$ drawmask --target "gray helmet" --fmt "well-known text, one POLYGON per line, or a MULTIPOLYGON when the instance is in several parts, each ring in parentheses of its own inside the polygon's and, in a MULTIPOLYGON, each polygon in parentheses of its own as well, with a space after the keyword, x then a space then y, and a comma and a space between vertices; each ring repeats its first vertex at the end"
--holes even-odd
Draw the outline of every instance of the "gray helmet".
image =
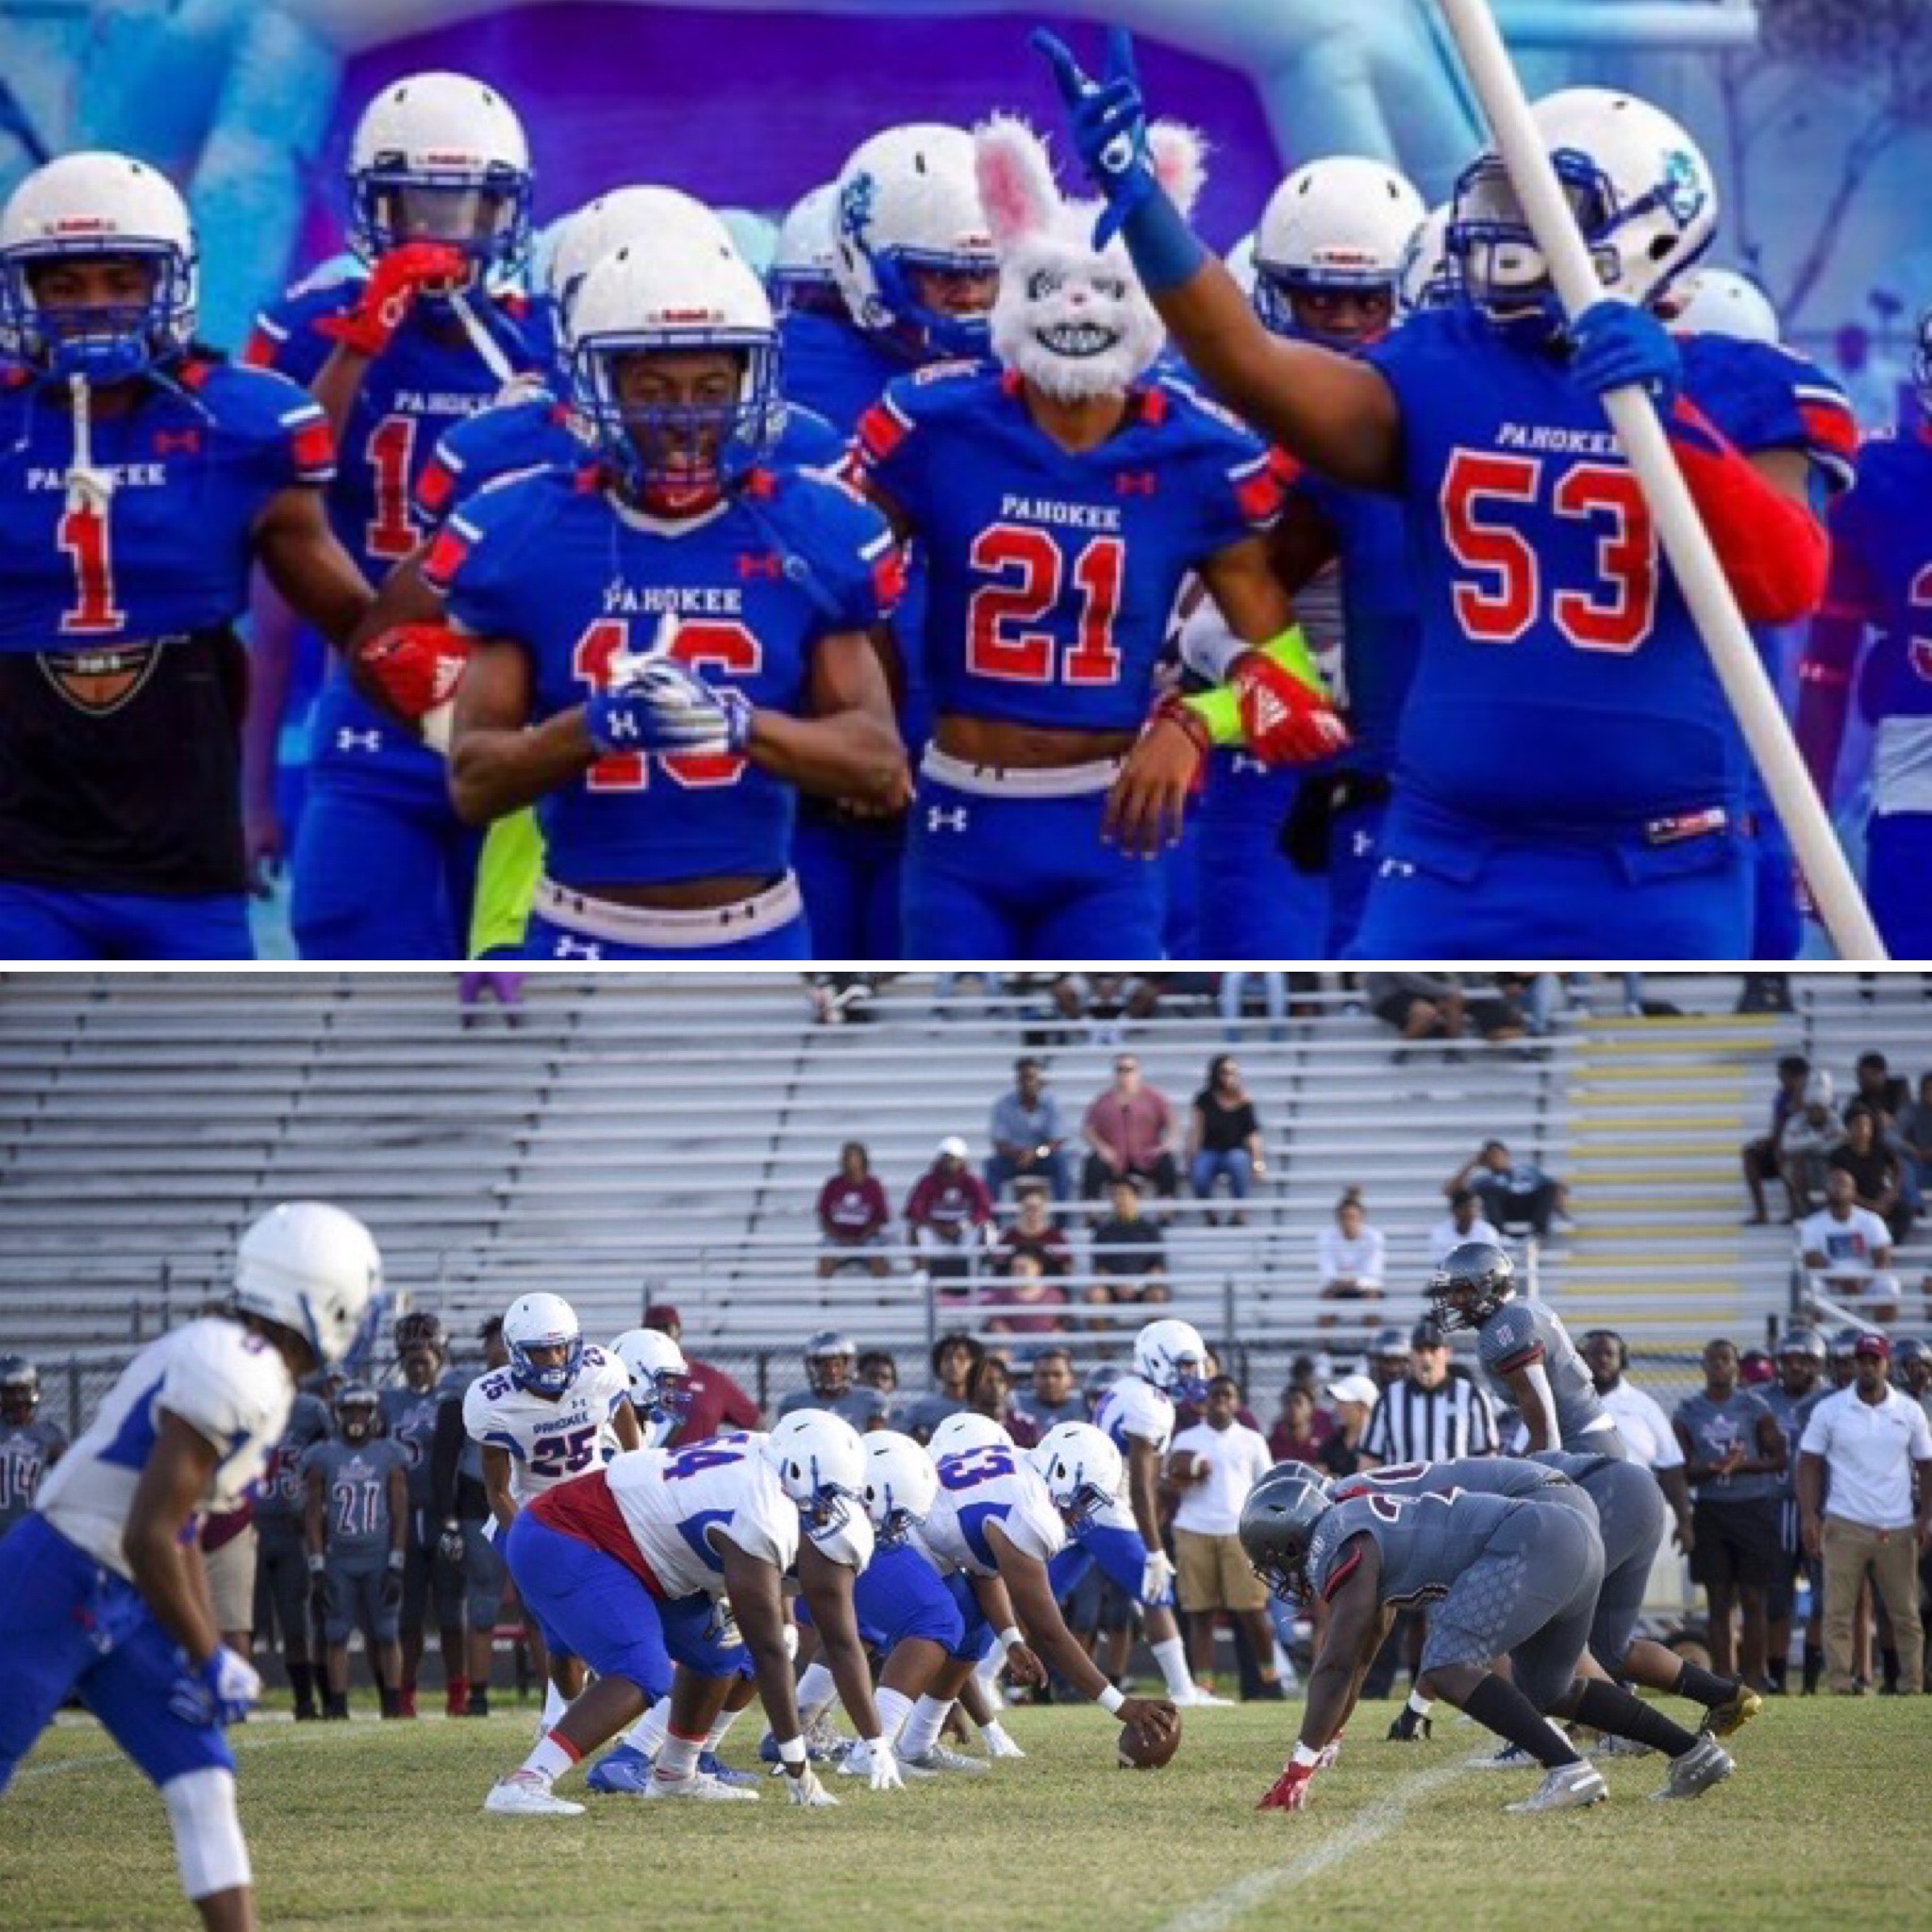
POLYGON ((1238 1532, 1244 1553, 1256 1574, 1274 1594, 1297 1603, 1307 1603, 1313 1591, 1306 1572, 1310 1543, 1316 1526, 1333 1503, 1323 1473, 1298 1460, 1279 1463, 1253 1487, 1241 1510, 1238 1532))
POLYGON ((1468 1241, 1452 1248, 1431 1276, 1426 1290, 1433 1315, 1444 1331, 1478 1327, 1515 1295, 1514 1264, 1506 1250, 1489 1241, 1468 1241))
POLYGON ((812 1334, 805 1344, 804 1358, 808 1383, 814 1394, 830 1397, 841 1394, 851 1386, 856 1369, 858 1347, 854 1339, 841 1331, 827 1329, 812 1334), (825 1364, 842 1358, 846 1365, 844 1376, 835 1379, 826 1374, 825 1364))
POLYGON ((352 1382, 343 1387, 334 1399, 333 1413, 337 1430, 341 1440, 353 1442, 371 1440, 381 1432, 381 1405, 379 1393, 373 1386, 352 1382), (352 1414, 360 1420, 360 1435, 350 1434, 349 1420, 352 1414))
POLYGON ((1803 1356, 1822 1366, 1827 1359, 1827 1349, 1824 1341, 1814 1328, 1799 1325, 1787 1329, 1777 1343, 1774 1353, 1779 1357, 1803 1356))
POLYGON ((20 1355, 0 1356, 0 1412, 18 1411, 18 1415, 7 1414, 7 1420, 31 1419, 40 1405, 42 1393, 38 1370, 31 1360, 20 1355))

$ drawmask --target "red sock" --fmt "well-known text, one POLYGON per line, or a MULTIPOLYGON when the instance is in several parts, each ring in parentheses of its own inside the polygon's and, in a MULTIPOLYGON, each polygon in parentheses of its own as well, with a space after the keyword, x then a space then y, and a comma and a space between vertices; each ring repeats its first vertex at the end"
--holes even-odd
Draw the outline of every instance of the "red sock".
POLYGON ((401 1714, 408 1719, 417 1717, 416 1701, 416 1685, 412 1682, 408 1682, 401 1686, 398 1694, 398 1702, 401 1714))
POLYGON ((470 1686, 466 1677, 451 1677, 446 1684, 446 1715, 453 1717, 464 1715, 468 1709, 470 1694, 470 1686))

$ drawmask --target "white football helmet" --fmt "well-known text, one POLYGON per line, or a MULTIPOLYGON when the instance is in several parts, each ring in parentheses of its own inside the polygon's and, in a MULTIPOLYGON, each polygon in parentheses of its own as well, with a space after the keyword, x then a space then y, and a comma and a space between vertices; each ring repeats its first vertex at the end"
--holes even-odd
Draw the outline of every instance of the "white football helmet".
POLYGON ((588 274, 604 257, 626 242, 648 244, 668 232, 685 233, 737 252, 726 228, 716 213, 701 201, 675 188, 638 183, 608 192, 577 209, 560 224, 550 251, 543 287, 566 322, 571 303, 588 274))
POLYGON ((1234 244, 1224 258, 1224 266, 1243 294, 1253 301, 1256 293, 1257 282, 1256 256, 1258 238, 1252 231, 1234 244))
POLYGON ((689 482, 689 447, 694 438, 709 439, 709 458, 724 482, 734 481, 767 457, 784 428, 785 409, 778 387, 778 339, 769 299, 758 278, 726 242, 669 230, 645 242, 625 242, 600 259, 582 281, 571 305, 566 359, 572 404, 594 432, 606 455, 640 488, 666 483, 675 463, 678 480, 689 482), (741 361, 736 398, 724 405, 704 408, 626 407, 618 383, 618 364, 636 355, 713 349, 733 352, 741 361))
POLYGON ((864 1504, 881 1547, 905 1541, 913 1528, 925 1520, 937 1499, 939 1481, 934 1457, 910 1436, 889 1430, 874 1430, 861 1439, 865 1456, 864 1504))
POLYGON ((985 356, 990 348, 990 324, 985 313, 955 316, 921 302, 911 278, 914 271, 985 278, 989 311, 997 267, 991 230, 982 208, 975 175, 974 141, 964 129, 940 124, 913 124, 886 130, 864 142, 848 158, 837 180, 836 235, 838 281, 853 321, 869 332, 896 335, 918 358, 985 356))
POLYGON ((626 1371, 630 1383, 630 1399, 644 1424, 647 1442, 656 1447, 672 1433, 689 1408, 688 1363, 680 1345, 663 1331, 638 1327, 618 1336, 610 1350, 626 1371))
POLYGON ((242 1236, 235 1257, 234 1307, 289 1329, 308 1341, 319 1368, 328 1368, 351 1354, 377 1313, 383 1279, 380 1253, 368 1230, 356 1217, 328 1203, 301 1201, 277 1205, 257 1219, 242 1236))
POLYGON ((767 284, 776 310, 781 314, 803 311, 849 317, 838 280, 837 184, 829 181, 808 192, 790 209, 780 225, 767 284))
POLYGON ((52 160, 22 179, 0 212, 0 354, 44 374, 106 382, 125 379, 183 352, 192 340, 198 303, 198 251, 186 204, 159 171, 131 157, 107 152, 81 152, 52 160), (53 260, 76 258, 130 257, 150 267, 150 284, 144 302, 44 310, 33 290, 31 271, 53 260))
POLYGON ((504 1318, 502 1340, 508 1354, 512 1381, 523 1391, 554 1400, 564 1394, 581 1367, 583 1344, 578 1318, 569 1303, 554 1293, 537 1292, 522 1296, 511 1304, 504 1318), (560 1364, 541 1365, 532 1362, 529 1350, 560 1346, 567 1351, 560 1364))
POLYGON ((1271 196, 1256 233, 1254 305, 1261 320, 1276 334, 1298 334, 1292 297, 1312 291, 1395 291, 1405 248, 1427 213, 1419 193, 1399 172, 1378 161, 1355 156, 1333 156, 1309 162, 1290 175, 1271 196))
POLYGON ((1070 1527, 1078 1528, 1119 1495, 1124 1478, 1124 1463, 1120 1450, 1106 1434, 1090 1424, 1071 1422, 1055 1425, 1029 1455, 1032 1464, 1044 1482, 1052 1501, 1070 1527))
MULTIPOLYGON (((1684 127, 1661 110, 1625 92, 1578 87, 1546 96, 1532 110, 1607 293, 1641 304, 1653 304, 1705 254, 1715 233, 1719 206, 1714 177, 1704 155, 1684 127)), ((1498 322, 1536 321, 1552 330, 1562 325, 1562 308, 1501 159, 1486 152, 1462 174, 1456 190, 1448 243, 1468 297, 1498 322)))
POLYGON ((1432 208, 1411 236, 1404 251, 1397 282, 1397 319, 1405 319, 1422 310, 1448 306, 1461 293, 1457 266, 1447 244, 1453 205, 1444 202, 1432 208))
POLYGON ((1134 1354, 1135 1373, 1156 1389, 1178 1402, 1198 1404, 1206 1399, 1207 1347, 1198 1330, 1184 1321, 1169 1318, 1147 1323, 1136 1338, 1134 1354))
POLYGON ((432 241, 458 246, 481 267, 514 270, 523 262, 529 245, 532 171, 525 134, 514 108, 494 90, 466 75, 427 71, 392 82, 367 106, 354 131, 347 166, 351 198, 349 239, 354 251, 368 264, 407 242, 432 241))
POLYGON ((860 1436, 849 1424, 828 1410, 803 1408, 781 1419, 768 1434, 762 1445, 765 1457, 776 1471, 787 1495, 798 1507, 808 1531, 817 1538, 843 1523, 856 1504, 862 1504, 866 1477, 866 1457, 860 1436))
POLYGON ((1014 1447, 1010 1433, 997 1420, 968 1408, 946 1417, 933 1429, 928 1444, 933 1460, 976 1449, 998 1446, 1014 1447))
POLYGON ((1702 267, 1680 282, 1678 291, 1683 299, 1670 318, 1671 329, 1681 334, 1714 334, 1777 347, 1781 341, 1779 318, 1768 295, 1755 281, 1740 273, 1717 267, 1702 267))

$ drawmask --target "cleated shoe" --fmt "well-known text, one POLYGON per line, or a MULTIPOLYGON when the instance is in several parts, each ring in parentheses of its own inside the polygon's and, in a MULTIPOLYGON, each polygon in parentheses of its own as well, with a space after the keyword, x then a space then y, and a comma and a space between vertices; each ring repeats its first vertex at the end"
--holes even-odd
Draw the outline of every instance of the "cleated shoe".
POLYGON ((552 1792, 549 1780, 531 1771, 520 1769, 495 1783, 486 1798, 483 1808, 489 1813, 531 1815, 579 1816, 587 1809, 583 1805, 556 1798, 552 1792))
POLYGON ((704 1802, 758 1802, 758 1792, 726 1782, 700 1772, 682 1778, 666 1778, 654 1770, 641 1791, 646 1800, 679 1800, 704 1802))
POLYGON ((957 1752, 941 1743, 937 1743, 925 1752, 914 1757, 899 1752, 898 1760, 902 1773, 911 1775, 931 1775, 939 1774, 962 1774, 974 1776, 986 1774, 990 1769, 989 1761, 957 1752))
POLYGON ((1505 1807, 1507 1813, 1526 1814, 1574 1808, 1584 1808, 1605 1801, 1609 1794, 1603 1777, 1587 1759, 1548 1771, 1539 1788, 1529 1797, 1505 1807))
POLYGON ((587 1789, 597 1792, 639 1794, 643 1791, 651 1774, 653 1760, 634 1746, 621 1743, 591 1768, 586 1776, 587 1789))
POLYGON ((1701 1735, 1718 1739, 1729 1738, 1763 1710, 1763 1695, 1741 1684, 1734 1697, 1708 1711, 1701 1727, 1701 1735))
POLYGON ((1691 1799, 1730 1776, 1735 1769, 1735 1762, 1713 1737, 1702 1737, 1690 1750, 1670 1760, 1666 1786, 1651 1795, 1657 1801, 1691 1799))
POLYGON ((760 1781, 757 1774, 725 1765, 713 1751, 708 1750, 700 1754, 697 1771, 728 1785, 756 1787, 760 1781))
POLYGON ((1202 1685, 1192 1684, 1183 1692, 1174 1694, 1170 1701, 1178 1708, 1235 1707, 1236 1700, 1223 1697, 1202 1685))
POLYGON ((1655 1747, 1636 1740, 1607 1735, 1601 1744, 1595 1747, 1593 1755, 1616 1757, 1641 1757, 1654 1755, 1655 1747))

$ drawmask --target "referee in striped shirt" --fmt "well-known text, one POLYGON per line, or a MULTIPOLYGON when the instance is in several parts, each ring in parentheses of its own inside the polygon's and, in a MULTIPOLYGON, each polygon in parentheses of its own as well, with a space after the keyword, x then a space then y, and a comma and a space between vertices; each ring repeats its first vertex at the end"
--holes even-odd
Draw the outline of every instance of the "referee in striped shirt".
POLYGON ((1431 1319, 1419 1322, 1411 1333, 1409 1363, 1406 1375, 1385 1388, 1372 1416, 1361 1445, 1362 1467, 1441 1461, 1496 1453, 1500 1445, 1494 1408, 1487 1392, 1472 1380, 1450 1373, 1450 1352, 1441 1329, 1431 1319))

